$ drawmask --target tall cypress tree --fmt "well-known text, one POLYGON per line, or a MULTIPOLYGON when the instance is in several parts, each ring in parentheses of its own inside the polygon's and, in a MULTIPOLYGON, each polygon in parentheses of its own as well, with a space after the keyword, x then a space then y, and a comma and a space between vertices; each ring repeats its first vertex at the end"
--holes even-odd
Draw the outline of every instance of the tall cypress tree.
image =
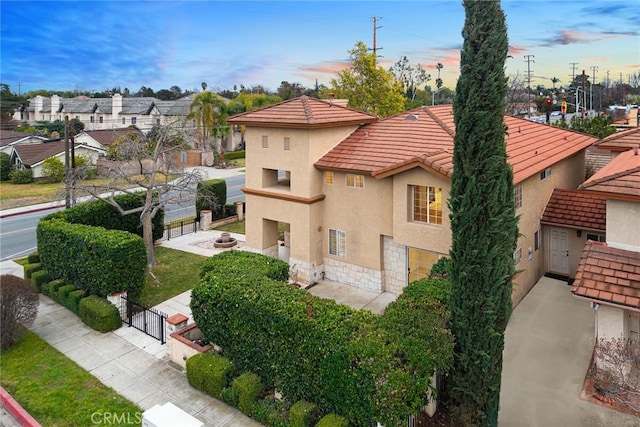
POLYGON ((514 267, 512 255, 515 249, 518 233, 514 202, 512 169, 507 161, 503 115, 507 83, 504 71, 508 45, 505 17, 499 1, 463 0, 466 16, 463 32, 464 41, 461 53, 461 68, 453 106, 456 131, 454 142, 452 185, 449 203, 451 214, 452 239, 450 276, 451 292, 452 328, 456 341, 450 393, 462 421, 467 425, 497 426, 505 329, 511 312, 511 290, 514 267))

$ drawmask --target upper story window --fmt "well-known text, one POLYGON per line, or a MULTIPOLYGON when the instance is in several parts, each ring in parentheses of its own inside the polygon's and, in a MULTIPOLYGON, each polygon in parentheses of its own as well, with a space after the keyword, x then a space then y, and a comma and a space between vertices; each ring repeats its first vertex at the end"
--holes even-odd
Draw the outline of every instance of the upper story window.
POLYGON ((606 242, 606 239, 604 235, 597 234, 593 233, 587 233, 586 237, 588 241, 589 240, 597 242, 606 242))
POLYGON ((95 122, 95 118, 96 117, 92 116, 90 118, 90 123, 94 123, 95 122))
POLYGON ((268 137, 267 135, 263 135, 262 138, 262 148, 264 149, 268 148, 268 137))
POLYGON ((514 187, 514 192, 515 208, 518 209, 522 208, 523 194, 522 188, 522 184, 519 184, 514 187))
POLYGON ((364 175, 346 174, 346 184, 348 187, 363 188, 364 186, 364 175))
POLYGON ((325 171, 324 176, 326 185, 327 184, 328 184, 332 185, 334 182, 334 175, 333 171, 325 171))
POLYGON ((104 118, 105 117, 101 116, 99 118, 99 123, 104 123, 104 118))
POLYGON ((543 180, 547 178, 551 175, 551 167, 547 168, 540 173, 540 179, 543 180))
POLYGON ((518 248, 514 251, 513 256, 514 265, 518 265, 522 260, 522 249, 520 248, 518 248))
POLYGON ((412 190, 413 208, 413 220, 417 222, 422 222, 432 224, 442 224, 442 189, 440 188, 424 186, 411 186, 412 190))
POLYGON ((122 124, 126 124, 126 119, 124 116, 122 119, 122 124))
POLYGON ((344 257, 346 256, 346 232, 339 230, 329 229, 329 254, 344 257))
POLYGON ((290 138, 288 137, 284 137, 284 141, 283 146, 284 144, 284 150, 286 151, 290 151, 290 138))
POLYGON ((161 124, 161 119, 159 118, 156 119, 156 124, 159 125, 161 124))
POLYGON ((131 124, 134 125, 137 123, 137 119, 136 117, 132 117, 131 120, 131 124))

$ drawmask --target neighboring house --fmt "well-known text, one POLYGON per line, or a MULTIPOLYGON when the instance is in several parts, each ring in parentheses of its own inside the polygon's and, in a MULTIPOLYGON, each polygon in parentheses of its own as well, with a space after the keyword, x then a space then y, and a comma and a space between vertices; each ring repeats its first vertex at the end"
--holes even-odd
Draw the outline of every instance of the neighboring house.
POLYGON ((3 152, 11 156, 13 151, 13 147, 18 144, 23 144, 40 143, 47 140, 46 138, 39 136, 23 133, 22 132, 8 131, 4 130, 0 132, 0 152, 3 152))
MULTIPOLYGON (((449 254, 451 235, 447 202, 451 183, 454 124, 452 105, 422 107, 381 120, 366 114, 313 98, 301 97, 232 117, 229 123, 246 126, 246 247, 275 257, 279 253, 278 226, 282 222, 286 231, 284 245, 290 247, 289 260, 297 280, 303 283, 314 283, 323 277, 375 292, 389 291, 398 295, 409 282, 425 277, 436 260, 449 254)), ((519 274, 514 280, 513 301, 519 302, 545 271, 545 258, 542 253, 543 232, 540 222, 546 203, 555 188, 575 189, 584 179, 584 152, 597 138, 505 115, 507 151, 514 172, 515 196, 521 236, 513 257, 519 274)))
POLYGON ((622 337, 636 339, 640 338, 640 155, 637 149, 623 152, 581 186, 583 191, 600 195, 606 199, 606 242, 587 242, 583 251, 572 288, 574 296, 590 301, 597 311, 596 322, 596 337, 605 339, 622 337))
POLYGON ((77 144, 82 144, 106 151, 110 145, 120 138, 126 138, 129 133, 132 132, 136 133, 140 137, 142 137, 142 132, 134 128, 121 128, 119 129, 98 130, 88 131, 84 131, 75 136, 74 139, 77 144))
POLYGON ((640 146, 640 127, 630 129, 617 132, 604 138, 594 145, 600 150, 605 150, 610 152, 610 158, 614 158, 621 153, 640 146))
MULTIPOLYGON (((34 178, 39 178, 43 177, 42 168, 44 160, 50 157, 57 157, 61 162, 65 163, 65 142, 59 139, 52 140, 38 144, 22 144, 14 146, 14 150, 11 157, 11 163, 16 165, 17 169, 31 169, 34 178)), ((96 165, 98 158, 104 155, 104 151, 96 148, 81 144, 75 144, 75 157, 86 157, 92 165, 96 165)))

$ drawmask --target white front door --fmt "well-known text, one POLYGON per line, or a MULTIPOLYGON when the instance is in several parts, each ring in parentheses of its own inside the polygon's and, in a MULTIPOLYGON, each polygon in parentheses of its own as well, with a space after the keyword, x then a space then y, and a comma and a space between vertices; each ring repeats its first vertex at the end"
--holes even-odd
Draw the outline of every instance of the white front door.
POLYGON ((567 230, 559 229, 551 229, 550 248, 550 271, 552 272, 569 275, 569 239, 567 230))

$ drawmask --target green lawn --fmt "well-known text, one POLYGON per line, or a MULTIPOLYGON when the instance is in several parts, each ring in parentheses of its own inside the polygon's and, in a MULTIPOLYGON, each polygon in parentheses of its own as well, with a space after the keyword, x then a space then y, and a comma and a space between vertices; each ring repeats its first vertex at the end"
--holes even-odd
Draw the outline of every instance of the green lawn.
POLYGON ((0 355, 0 384, 34 417, 44 426, 59 426, 63 427, 74 426, 84 427, 104 421, 99 414, 117 413, 119 418, 132 422, 126 425, 141 425, 141 409, 118 394, 112 389, 104 385, 96 378, 33 333, 28 332, 24 339, 0 355))
POLYGON ((155 247, 156 264, 153 273, 157 281, 148 274, 141 298, 142 305, 153 306, 167 300, 176 295, 193 288, 198 281, 199 277, 200 268, 207 257, 199 255, 171 249, 162 247, 155 247))
POLYGON ((240 234, 245 234, 245 221, 237 221, 232 223, 220 226, 214 229, 216 230, 240 234))

